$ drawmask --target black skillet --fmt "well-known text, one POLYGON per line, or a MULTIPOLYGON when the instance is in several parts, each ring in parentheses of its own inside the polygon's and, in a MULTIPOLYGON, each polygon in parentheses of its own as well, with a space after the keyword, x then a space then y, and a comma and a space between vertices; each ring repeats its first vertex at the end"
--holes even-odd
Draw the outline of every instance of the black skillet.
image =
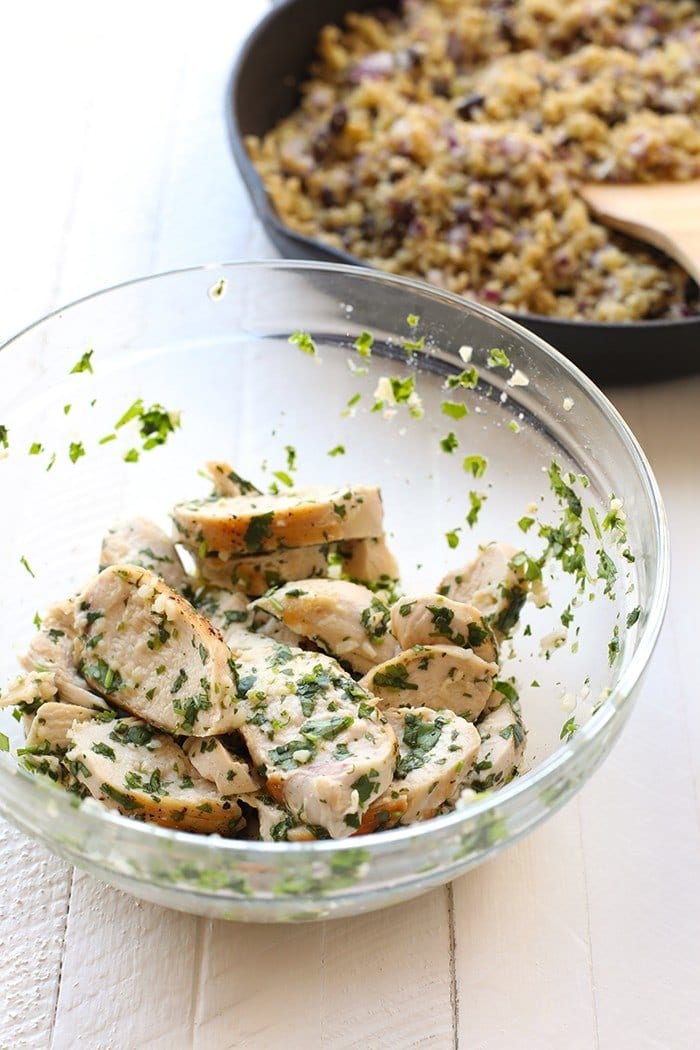
MULTIPOLYGON (((229 133, 234 156, 256 210, 276 248, 286 257, 367 265, 355 257, 287 228, 278 218, 246 150, 244 139, 249 134, 262 136, 296 107, 300 82, 307 78, 318 34, 325 24, 340 23, 348 11, 365 11, 375 7, 396 8, 399 0, 286 0, 273 9, 253 30, 240 52, 229 83, 226 104, 229 133)), ((631 383, 656 380, 692 373, 700 369, 700 316, 622 324, 572 321, 516 313, 509 315, 564 353, 598 383, 631 383)))

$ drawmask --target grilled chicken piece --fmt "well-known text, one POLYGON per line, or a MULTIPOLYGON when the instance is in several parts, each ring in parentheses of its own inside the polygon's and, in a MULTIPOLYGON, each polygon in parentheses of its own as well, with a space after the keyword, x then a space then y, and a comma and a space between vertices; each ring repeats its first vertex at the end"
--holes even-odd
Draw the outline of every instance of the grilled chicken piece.
POLYGON ((339 544, 339 553, 343 559, 343 573, 356 581, 376 583, 378 582, 393 583, 399 578, 399 568, 396 559, 387 546, 386 537, 383 535, 375 537, 339 544))
POLYGON ((217 735, 237 729, 247 714, 236 693, 229 650, 218 631, 185 600, 151 571, 130 565, 108 567, 88 584, 81 596, 76 622, 81 650, 81 671, 87 681, 102 695, 124 709, 169 732, 197 736, 217 735))
POLYGON ((522 606, 531 587, 522 570, 511 563, 519 551, 507 543, 493 542, 481 548, 477 557, 462 568, 445 576, 438 587, 439 592, 453 600, 471 604, 477 609, 494 631, 499 640, 509 635, 517 623, 522 606))
POLYGON ((188 587, 188 579, 173 542, 156 524, 144 517, 137 517, 118 523, 109 530, 103 539, 100 558, 100 571, 109 566, 123 564, 136 565, 150 570, 162 578, 169 587, 181 593, 188 587))
POLYGON ((0 696, 0 709, 8 707, 17 707, 24 715, 33 716, 41 705, 57 700, 56 672, 54 669, 31 671, 15 679, 5 691, 0 696))
POLYGON ((252 608, 265 610, 301 638, 308 638, 324 651, 347 664, 352 670, 362 673, 391 658, 397 652, 395 640, 389 632, 390 611, 387 605, 366 587, 343 580, 310 579, 291 582, 255 601, 252 608))
POLYGON ((207 586, 196 594, 193 603, 197 611, 203 616, 226 638, 226 632, 233 626, 244 627, 249 625, 251 621, 251 616, 248 609, 248 598, 240 591, 229 590, 207 586))
POLYGON ((232 754, 221 742, 214 738, 201 738, 189 737, 183 744, 183 750, 201 777, 214 783, 221 794, 243 795, 257 791, 259 787, 259 781, 253 776, 247 763, 242 759, 232 754))
POLYGON ((391 630, 403 650, 416 645, 430 645, 442 642, 473 650, 475 654, 488 662, 497 660, 497 651, 492 632, 486 625, 480 613, 474 606, 451 600, 441 595, 433 594, 412 599, 402 598, 391 607, 391 630))
POLYGON ((251 713, 241 731, 256 769, 266 782, 266 791, 299 822, 326 830, 334 838, 346 837, 359 828, 364 813, 374 798, 386 791, 393 775, 396 741, 393 730, 377 710, 372 699, 331 657, 276 645, 270 650, 240 652, 236 657, 239 695, 245 695, 251 713))
POLYGON ((375 830, 379 828, 411 823, 431 818, 444 803, 456 799, 469 773, 480 745, 480 737, 476 727, 448 710, 436 711, 423 707, 386 710, 387 719, 394 728, 399 744, 399 754, 393 780, 387 792, 373 803, 365 817, 361 830, 375 830))
POLYGON ((504 700, 499 707, 485 715, 476 726, 481 739, 476 759, 465 784, 478 792, 502 786, 514 777, 522 760, 526 744, 526 734, 520 715, 516 713, 508 702, 504 700))
POLYGON ((91 692, 78 670, 79 661, 76 650, 77 634, 75 623, 77 604, 73 597, 49 608, 42 621, 40 629, 34 637, 27 653, 19 659, 21 664, 29 673, 38 668, 53 671, 54 694, 49 699, 94 709, 107 707, 102 698, 91 692))
POLYGON ((126 718, 106 723, 97 721, 74 723, 68 734, 72 746, 66 757, 68 768, 95 798, 125 815, 179 829, 207 833, 232 833, 239 829, 241 818, 240 809, 234 797, 219 794, 212 784, 200 777, 182 750, 169 736, 159 733, 138 718, 126 718))
POLYGON ((482 711, 491 692, 492 679, 498 670, 497 664, 484 661, 470 650, 448 645, 418 646, 400 653, 392 659, 372 669, 360 682, 363 687, 379 699, 381 708, 405 706, 428 707, 434 710, 448 709, 470 721, 474 721, 482 711))
POLYGON ((230 554, 248 553, 322 544, 332 541, 382 535, 383 510, 379 489, 358 486, 338 489, 308 488, 276 495, 254 495, 196 500, 178 504, 173 511, 175 538, 202 557, 211 552, 230 554))
POLYGON ((26 740, 26 747, 40 747, 45 744, 46 752, 65 751, 72 745, 67 734, 75 722, 88 721, 96 717, 97 712, 84 707, 64 703, 48 702, 43 704, 32 721, 32 725, 26 740))
POLYGON ((260 490, 253 484, 236 473, 227 461, 208 461, 205 466, 207 474, 211 477, 215 495, 219 497, 237 497, 251 494, 260 495, 260 490))
POLYGON ((317 837, 312 830, 296 820, 289 811, 266 795, 258 795, 244 801, 257 810, 260 839, 264 841, 314 841, 317 837))
POLYGON ((254 554, 230 555, 208 552, 206 556, 195 558, 200 576, 204 581, 223 588, 239 587, 252 597, 258 597, 274 586, 280 586, 290 581, 315 577, 328 578, 338 574, 338 570, 360 582, 393 582, 398 574, 398 568, 382 537, 350 540, 341 542, 282 549, 254 554))

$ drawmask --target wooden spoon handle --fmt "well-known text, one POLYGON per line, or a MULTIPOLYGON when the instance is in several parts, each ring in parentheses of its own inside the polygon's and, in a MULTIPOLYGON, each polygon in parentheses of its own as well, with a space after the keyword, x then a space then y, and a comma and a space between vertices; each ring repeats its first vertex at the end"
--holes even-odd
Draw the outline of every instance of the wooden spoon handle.
POLYGON ((624 184, 589 184, 583 187, 582 195, 593 212, 606 224, 659 248, 676 261, 700 284, 700 180, 682 183, 624 184))

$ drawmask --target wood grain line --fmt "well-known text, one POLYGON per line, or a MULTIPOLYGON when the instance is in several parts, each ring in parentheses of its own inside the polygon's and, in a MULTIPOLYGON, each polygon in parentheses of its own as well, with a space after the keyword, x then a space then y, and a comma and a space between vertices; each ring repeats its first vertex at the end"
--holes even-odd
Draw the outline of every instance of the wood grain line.
POLYGON ((446 885, 448 929, 449 935, 449 965, 450 987, 450 1000, 452 1011, 453 1033, 453 1050, 459 1050, 459 989, 457 979, 456 954, 456 932, 453 883, 446 885))
POLYGON ((63 964, 65 956, 65 940, 73 894, 75 875, 75 868, 70 868, 67 879, 67 890, 65 911, 59 930, 59 935, 61 943, 61 949, 53 1006, 51 1012, 51 1018, 48 1036, 48 1045, 53 1046, 54 1035, 63 975, 63 964))

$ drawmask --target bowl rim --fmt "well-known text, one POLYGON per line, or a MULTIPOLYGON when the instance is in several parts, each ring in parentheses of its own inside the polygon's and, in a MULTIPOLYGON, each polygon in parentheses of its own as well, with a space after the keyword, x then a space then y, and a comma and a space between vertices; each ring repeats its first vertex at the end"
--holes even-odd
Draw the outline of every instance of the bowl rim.
MULTIPOLYGON (((245 137, 240 128, 238 117, 239 82, 245 65, 258 39, 286 8, 301 6, 310 0, 274 0, 272 8, 253 26, 244 40, 231 70, 225 92, 225 112, 229 141, 238 168, 258 215, 265 226, 295 243, 305 250, 320 253, 341 264, 348 264, 381 273, 388 272, 372 266, 357 256, 294 230, 281 220, 245 146, 245 137)), ((495 309, 496 313, 526 327, 528 323, 561 325, 566 329, 578 331, 590 329, 592 334, 600 330, 623 334, 644 330, 672 330, 700 324, 700 313, 683 317, 663 318, 624 322, 616 321, 605 322, 495 309)), ((462 296, 469 304, 476 301, 462 296)))
MULTIPOLYGON (((492 793, 486 792, 463 809, 422 822, 372 835, 296 843, 223 838, 217 835, 199 835, 132 820, 89 799, 77 806, 74 798, 63 790, 45 784, 18 765, 0 761, 0 780, 11 792, 19 783, 27 785, 27 799, 48 791, 53 802, 80 819, 88 831, 111 825, 136 841, 164 841, 186 850, 222 852, 230 858, 245 857, 322 856, 339 851, 364 849, 373 855, 399 854, 409 841, 438 839, 442 833, 492 814, 504 815, 503 809, 515 799, 527 801, 557 781, 559 774, 585 760, 594 750, 598 740, 634 701, 634 691, 653 653, 666 613, 670 584, 670 533, 661 494, 649 462, 627 424, 608 398, 575 364, 536 334, 496 310, 421 281, 365 267, 298 260, 276 259, 213 263, 177 268, 124 281, 78 298, 32 322, 0 345, 0 352, 6 351, 29 333, 86 303, 128 288, 186 275, 248 271, 324 272, 409 289, 463 310, 470 311, 512 331, 556 363, 578 383, 583 392, 606 417, 628 449, 652 510, 654 531, 656 583, 632 657, 598 711, 578 731, 538 765, 492 793)), ((5 816, 13 822, 13 813, 3 806, 5 816)))

